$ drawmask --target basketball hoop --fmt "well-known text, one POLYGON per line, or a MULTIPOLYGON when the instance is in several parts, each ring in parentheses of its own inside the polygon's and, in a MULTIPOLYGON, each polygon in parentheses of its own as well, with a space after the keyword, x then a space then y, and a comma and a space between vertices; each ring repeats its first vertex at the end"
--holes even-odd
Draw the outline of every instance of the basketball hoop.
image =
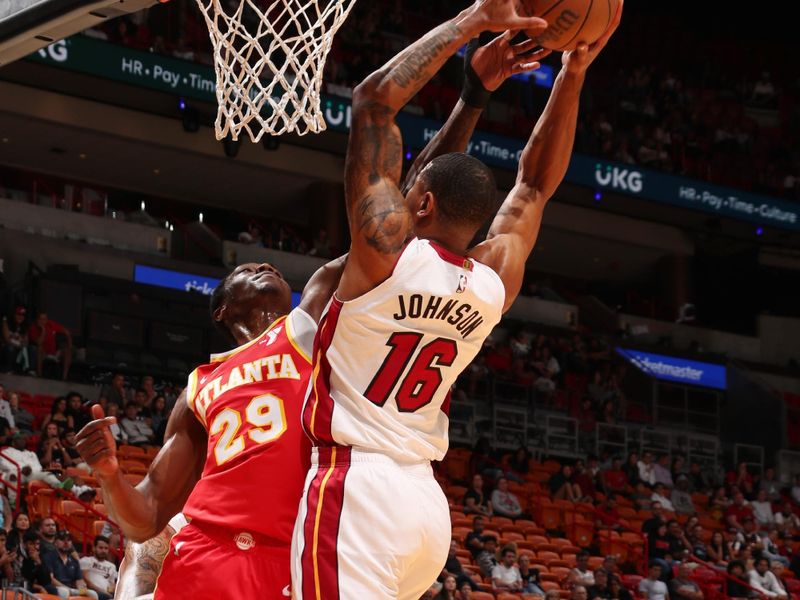
POLYGON ((220 140, 228 136, 236 140, 243 131, 256 143, 265 132, 276 136, 292 131, 299 135, 322 132, 326 127, 321 108, 320 91, 325 63, 335 34, 350 12, 356 0, 197 0, 208 26, 214 50, 214 60, 217 82, 216 91, 218 110, 215 126, 216 139, 220 140))

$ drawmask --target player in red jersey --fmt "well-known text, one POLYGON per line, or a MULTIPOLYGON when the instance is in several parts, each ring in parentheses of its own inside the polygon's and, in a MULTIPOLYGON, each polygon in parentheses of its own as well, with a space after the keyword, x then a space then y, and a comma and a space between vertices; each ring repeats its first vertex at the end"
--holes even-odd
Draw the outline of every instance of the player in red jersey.
POLYGON ((173 539, 156 586, 155 600, 181 598, 216 600, 229 597, 258 600, 276 600, 288 597, 290 582, 290 542, 310 452, 300 425, 300 409, 311 371, 310 352, 318 318, 336 286, 345 260, 339 259, 320 269, 307 284, 299 307, 291 312, 291 288, 271 264, 246 264, 238 267, 216 288, 211 301, 213 320, 239 344, 234 350, 211 357, 210 363, 195 369, 169 420, 164 444, 143 481, 134 488, 124 477, 116 457, 116 447, 109 428, 115 419, 104 417, 99 405, 92 408, 96 419, 78 433, 78 449, 100 482, 111 515, 133 541, 145 541, 162 531, 171 517, 182 510, 190 522, 173 539))

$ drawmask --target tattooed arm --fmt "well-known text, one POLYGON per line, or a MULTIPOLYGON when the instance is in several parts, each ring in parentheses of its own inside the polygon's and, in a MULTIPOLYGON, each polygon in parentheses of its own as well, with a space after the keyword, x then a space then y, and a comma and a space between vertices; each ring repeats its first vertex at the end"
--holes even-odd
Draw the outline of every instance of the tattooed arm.
POLYGON ((115 600, 133 600, 143 595, 150 594, 154 592, 157 579, 168 552, 171 539, 176 532, 169 524, 160 534, 142 543, 138 543, 130 541, 126 543, 124 559, 120 565, 118 581, 115 593, 115 600))
POLYGON ((521 157, 516 183, 501 207, 491 226, 486 240, 471 251, 471 255, 496 271, 504 283, 506 294, 504 310, 508 310, 521 289, 527 259, 536 242, 545 205, 562 181, 568 166, 574 141, 580 95, 587 68, 604 47, 619 24, 623 5, 621 0, 617 13, 602 37, 590 46, 581 44, 577 50, 564 53, 562 57, 562 68, 556 79, 550 98, 531 135, 521 157))
POLYGON ((338 290, 339 298, 346 300, 361 295, 389 276, 399 253, 413 233, 413 218, 398 185, 402 167, 402 140, 395 119, 398 112, 430 79, 459 47, 483 30, 502 31, 509 29, 544 29, 542 19, 518 16, 514 0, 478 0, 473 6, 430 32, 400 53, 355 88, 353 96, 353 116, 345 168, 345 192, 351 236, 350 254, 338 290))

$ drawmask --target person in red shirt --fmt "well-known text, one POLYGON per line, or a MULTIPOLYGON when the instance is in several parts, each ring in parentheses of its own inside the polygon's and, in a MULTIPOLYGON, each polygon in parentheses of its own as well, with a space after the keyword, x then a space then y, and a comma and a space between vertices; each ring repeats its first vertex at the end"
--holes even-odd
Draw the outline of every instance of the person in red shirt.
POLYGON ((311 373, 311 352, 317 321, 337 285, 344 261, 340 258, 319 270, 307 284, 299 307, 291 311, 291 288, 276 269, 268 264, 241 264, 212 293, 211 307, 214 324, 237 343, 236 349, 212 356, 210 362, 194 370, 168 421, 164 443, 142 482, 134 488, 120 470, 110 426, 117 420, 104 417, 100 405, 91 407, 95 419, 79 432, 77 448, 100 482, 108 510, 127 538, 139 543, 158 535, 176 513, 182 512, 190 522, 174 536, 155 589, 155 600, 182 598, 217 600, 224 598, 282 600, 290 594, 290 543, 310 457, 310 444, 301 427, 300 413, 311 373))
POLYGON ((725 519, 726 523, 729 528, 734 528, 738 531, 743 531, 743 523, 745 518, 753 518, 753 510, 745 501, 742 492, 736 492, 733 496, 733 503, 725 510, 725 519))
POLYGON ((731 471, 726 474, 726 485, 730 487, 733 486, 737 487, 742 493, 750 497, 753 492, 754 478, 748 471, 746 462, 740 462, 736 471, 731 471))
POLYGON ((37 317, 36 321, 30 325, 28 334, 29 342, 37 348, 37 374, 42 377, 43 360, 48 359, 54 359, 62 364, 62 379, 66 380, 69 372, 72 354, 72 339, 69 330, 58 322, 49 319, 47 313, 42 310, 37 317), (63 336, 60 340, 58 336, 63 336))
POLYGON ((616 456, 612 461, 611 468, 601 473, 601 479, 606 493, 613 493, 622 494, 633 491, 628 482, 628 478, 626 474, 622 469, 622 459, 616 456))
POLYGON ((596 513, 596 524, 598 528, 605 528, 618 530, 622 528, 620 521, 620 516, 617 509, 616 496, 612 493, 608 495, 604 504, 597 508, 596 513))

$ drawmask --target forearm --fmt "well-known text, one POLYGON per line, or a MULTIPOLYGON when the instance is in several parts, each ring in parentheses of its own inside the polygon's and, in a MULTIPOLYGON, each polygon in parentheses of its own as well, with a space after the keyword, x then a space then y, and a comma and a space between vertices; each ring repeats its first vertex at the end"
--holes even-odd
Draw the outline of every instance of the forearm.
POLYGON ((408 171, 401 191, 405 195, 414 184, 420 172, 434 159, 445 154, 456 152, 464 152, 466 148, 483 111, 465 104, 460 98, 446 122, 416 159, 408 171))
POLYGON ((547 104, 535 127, 530 139, 523 152, 518 173, 518 181, 538 191, 538 196, 547 199, 551 197, 565 176, 569 163, 574 142, 579 106, 579 99, 585 76, 584 74, 573 74, 562 68, 556 79, 554 86, 547 104))
POLYGON ((401 52, 382 67, 371 75, 354 90, 354 108, 362 101, 375 102, 396 115, 409 100, 414 97, 454 53, 480 31, 480 26, 474 12, 468 9, 434 29, 401 52))
POLYGON ((103 493, 104 501, 114 522, 119 525, 125 537, 138 542, 142 542, 154 536, 159 532, 158 523, 158 513, 155 502, 149 496, 133 486, 125 479, 121 470, 115 474, 98 478, 103 493))

